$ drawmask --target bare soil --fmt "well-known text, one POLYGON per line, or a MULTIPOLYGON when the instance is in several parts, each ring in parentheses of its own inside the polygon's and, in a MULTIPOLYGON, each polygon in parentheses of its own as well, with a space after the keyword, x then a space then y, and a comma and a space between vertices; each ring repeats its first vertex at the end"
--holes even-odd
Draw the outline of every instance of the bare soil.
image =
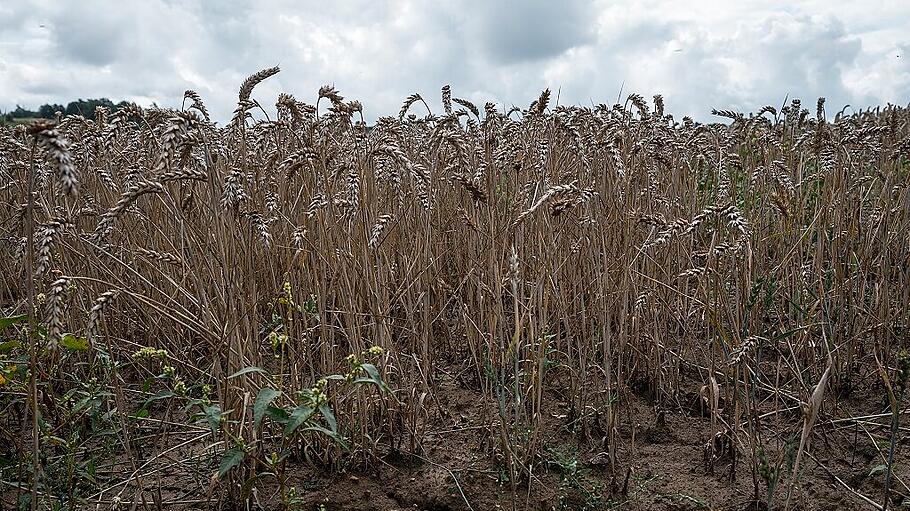
MULTIPOLYGON (((388 450, 367 469, 338 474, 295 462, 288 471, 286 486, 297 491, 296 510, 423 510, 427 511, 486 510, 736 510, 768 510, 765 480, 759 476, 757 499, 747 444, 717 436, 708 413, 699 405, 699 384, 694 377, 671 403, 658 408, 645 390, 625 392, 618 403, 616 469, 613 475, 603 441, 603 418, 575 419, 564 396, 550 390, 541 424, 541 456, 530 479, 511 484, 503 464, 496 459, 497 429, 489 427, 496 414, 472 383, 459 376, 454 367, 451 372, 440 371, 432 421, 415 454, 388 450), (714 464, 706 463, 706 446, 713 444, 720 455, 714 464)), ((881 504, 884 492, 883 454, 887 451, 890 421, 882 393, 871 376, 848 393, 828 400, 811 437, 811 443, 790 498, 791 510, 876 509, 856 494, 881 504)), ((140 461, 138 471, 123 458, 122 473, 104 473, 99 476, 126 481, 124 485, 105 485, 105 492, 90 494, 93 509, 157 509, 193 510, 216 509, 220 482, 213 478, 223 446, 206 434, 206 428, 188 429, 175 421, 172 431, 161 437, 161 423, 152 424, 160 436, 142 441, 134 454, 140 461)), ((762 439, 772 463, 781 457, 787 442, 798 442, 803 420, 798 405, 768 400, 761 411, 762 439)), ((900 431, 896 447, 891 509, 901 509, 909 503, 905 482, 909 479, 906 432, 900 431)), ((258 480, 251 509, 282 509, 275 480, 258 480)), ((774 508, 783 509, 790 478, 783 475, 773 498, 774 508)), ((4 509, 15 509, 13 491, 3 492, 4 509)))
MULTIPOLYGON (((545 423, 544 461, 539 464, 530 482, 519 483, 515 493, 489 455, 494 439, 480 417, 485 416, 480 395, 447 376, 438 390, 449 419, 439 421, 433 433, 427 435, 422 456, 390 456, 372 472, 327 476, 311 470, 296 470, 288 483, 306 489, 303 509, 314 509, 321 504, 328 510, 370 510, 419 509, 428 511, 509 509, 530 510, 573 509, 679 510, 767 510, 766 485, 759 475, 760 495, 756 501, 749 453, 740 445, 729 450, 709 469, 705 462, 705 446, 714 440, 710 417, 682 401, 682 405, 661 412, 644 396, 633 394, 620 407, 617 476, 613 478, 606 455, 592 432, 573 431, 565 406, 554 393, 545 423), (577 462, 577 471, 567 474, 555 458, 577 462)), ((887 410, 880 393, 871 387, 854 393, 824 411, 811 438, 810 457, 804 457, 798 484, 794 484, 790 506, 800 510, 875 509, 843 485, 881 504, 884 490, 884 472, 877 471, 888 434, 888 417, 850 421, 843 418, 885 414, 887 410)), ((787 440, 798 441, 802 425, 801 411, 784 409, 763 419, 764 444, 782 449, 787 440)), ((905 439, 896 448, 895 473, 900 479, 907 464, 905 439)), ((773 503, 782 510, 789 481, 783 476, 773 503)), ((892 507, 900 507, 905 489, 895 480, 892 491, 892 507)))

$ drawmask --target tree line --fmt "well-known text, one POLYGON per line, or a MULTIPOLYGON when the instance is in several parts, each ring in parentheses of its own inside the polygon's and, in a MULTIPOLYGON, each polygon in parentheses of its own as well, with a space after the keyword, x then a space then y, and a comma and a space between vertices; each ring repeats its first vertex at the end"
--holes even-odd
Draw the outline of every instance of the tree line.
POLYGON ((44 118, 51 119, 55 118, 57 111, 67 115, 80 115, 88 119, 94 119, 95 111, 96 107, 102 106, 108 108, 113 112, 126 105, 127 101, 122 101, 116 104, 108 98, 99 98, 97 99, 80 99, 70 102, 65 106, 58 104, 43 104, 36 110, 30 110, 17 105, 16 109, 0 114, 5 121, 11 122, 15 119, 30 118, 44 118))

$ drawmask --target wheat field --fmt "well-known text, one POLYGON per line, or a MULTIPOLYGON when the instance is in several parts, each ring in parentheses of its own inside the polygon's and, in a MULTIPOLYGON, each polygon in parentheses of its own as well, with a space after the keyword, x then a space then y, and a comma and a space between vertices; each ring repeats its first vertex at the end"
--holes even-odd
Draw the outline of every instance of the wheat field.
POLYGON ((586 107, 555 105, 546 90, 526 108, 479 107, 442 88, 442 111, 432 111, 419 93, 406 98, 401 110, 367 125, 361 105, 326 85, 311 105, 283 93, 268 110, 253 95, 256 85, 279 72, 277 66, 252 75, 241 86, 233 119, 223 127, 211 121, 202 96, 187 90, 182 109, 132 107, 0 130, 2 265, 0 471, 5 509, 751 509, 898 508, 909 494, 903 403, 910 359, 910 110, 899 106, 831 112, 822 98, 808 110, 797 100, 749 114, 714 110, 712 124, 673 118, 659 96, 586 107))

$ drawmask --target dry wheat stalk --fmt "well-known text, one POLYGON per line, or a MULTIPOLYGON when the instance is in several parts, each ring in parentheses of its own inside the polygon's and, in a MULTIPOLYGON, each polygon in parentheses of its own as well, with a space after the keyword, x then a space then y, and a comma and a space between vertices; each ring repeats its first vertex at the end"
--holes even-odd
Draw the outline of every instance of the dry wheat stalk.
POLYGON ((89 312, 89 317, 86 329, 91 334, 96 336, 100 334, 98 325, 101 320, 103 315, 110 305, 111 301, 119 295, 120 291, 115 289, 111 289, 102 293, 96 298, 92 307, 89 312))
POLYGON ((386 228, 387 224, 393 220, 394 216, 390 214, 384 214, 379 216, 371 230, 371 234, 367 245, 372 248, 376 247, 378 245, 383 233, 386 228))
POLYGON ((50 159, 54 162, 57 170, 57 177, 58 183, 63 193, 71 196, 77 194, 78 180, 68 147, 69 143, 61 136, 59 130, 55 129, 52 123, 35 123, 29 130, 40 146, 46 150, 50 159))
POLYGON ((48 335, 53 339, 57 338, 64 332, 64 323, 66 311, 66 303, 67 297, 70 287, 70 277, 62 276, 52 283, 48 296, 46 306, 48 321, 48 335))
POLYGON ((207 109, 200 95, 196 91, 187 89, 184 94, 184 99, 191 99, 193 103, 192 102, 191 108, 197 109, 203 116, 206 121, 210 121, 210 117, 207 109))
POLYGON ((137 253, 149 259, 175 266, 183 266, 184 264, 183 260, 178 256, 172 253, 155 251, 143 248, 135 248, 137 253))
MULTIPOLYGON (((79 290, 58 278, 48 295, 47 324, 56 335, 86 312, 93 341, 111 341, 113 357, 145 330, 177 350, 197 353, 223 372, 203 376, 219 388, 219 404, 235 413, 244 408, 241 384, 220 376, 253 364, 275 370, 286 398, 311 385, 313 375, 334 373, 346 354, 376 343, 389 351, 387 370, 401 401, 393 411, 412 429, 404 431, 368 393, 336 401, 339 423, 359 454, 377 452, 363 432, 383 431, 420 438, 436 388, 425 378, 454 356, 482 378, 478 398, 496 410, 486 426, 503 431, 493 447, 516 482, 540 461, 549 422, 540 419, 544 386, 560 387, 574 410, 592 410, 605 388, 609 396, 642 382, 659 402, 671 400, 690 378, 679 366, 711 368, 700 397, 712 410, 712 457, 734 442, 755 456, 766 431, 742 431, 758 406, 797 398, 805 368, 837 345, 828 380, 845 379, 862 369, 870 349, 893 355, 905 347, 910 249, 906 239, 910 194, 905 177, 910 148, 910 112, 897 106, 828 117, 820 101, 813 116, 798 102, 749 114, 719 110, 724 122, 705 124, 671 115, 658 95, 650 105, 638 94, 619 105, 553 106, 546 90, 527 108, 501 112, 490 102, 479 108, 443 89, 443 116, 411 114, 421 95, 408 96, 400 110, 366 125, 359 101, 346 100, 330 85, 317 91, 323 112, 284 93, 277 98, 278 120, 258 116, 252 90, 278 70, 270 68, 244 81, 232 127, 215 128, 197 94, 186 92, 187 111, 129 106, 117 112, 99 109, 94 120, 69 115, 53 126, 46 144, 26 128, 0 127, 1 233, 11 254, 2 297, 16 303, 26 279, 66 273, 79 290), (278 354, 259 343, 261 319, 273 317, 267 304, 286 281, 300 301, 313 297, 307 312, 285 323, 286 344, 278 354), (787 340, 773 343, 785 364, 772 364, 757 355, 759 345, 789 331, 787 340), (73 195, 74 179, 60 179, 60 162, 85 170, 73 195), (115 301, 111 291, 92 301, 99 285, 128 292, 131 300, 115 301), (559 378, 545 379, 549 353, 558 358, 559 378), (33 169, 37 192, 28 196, 21 182, 33 169), (40 152, 32 167, 30 141, 40 152), (769 379, 742 377, 759 370, 769 379), (25 230, 32 217, 37 234, 25 230)), ((806 455, 825 386, 819 383, 806 408, 802 452, 806 455)), ((605 451, 620 456, 613 432, 623 419, 610 400, 605 451)), ((271 441, 233 419, 223 426, 239 438, 271 441)), ((314 442, 311 449, 337 467, 350 459, 314 442)), ((597 418, 581 412, 577 424, 588 429, 597 418)))
POLYGON ((133 186, 128 190, 122 193, 117 203, 110 209, 101 215, 101 219, 98 224, 95 231, 95 237, 100 238, 105 236, 113 226, 114 222, 122 215, 131 204, 144 195, 165 192, 164 188, 160 183, 152 181, 142 181, 133 186))

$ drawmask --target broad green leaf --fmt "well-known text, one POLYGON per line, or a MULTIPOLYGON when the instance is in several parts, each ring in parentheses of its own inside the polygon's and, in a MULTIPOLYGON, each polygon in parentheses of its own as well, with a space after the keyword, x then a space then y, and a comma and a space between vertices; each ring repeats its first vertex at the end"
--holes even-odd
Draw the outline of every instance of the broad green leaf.
POLYGON ((266 410, 265 415, 275 422, 282 425, 286 424, 289 419, 289 415, 287 411, 282 408, 275 406, 269 406, 266 410))
POLYGON ((91 404, 92 399, 88 397, 85 397, 75 402, 71 410, 71 414, 76 414, 91 404))
POLYGON ((250 366, 242 369, 234 373, 227 378, 230 379, 243 375, 254 372, 267 375, 269 374, 267 371, 258 367, 250 366))
POLYGON ((257 427, 259 425, 269 406, 281 393, 280 391, 273 389, 269 387, 265 387, 260 390, 254 402, 253 411, 254 409, 254 422, 257 427))
POLYGON ((391 390, 382 380, 378 370, 373 364, 365 363, 361 364, 361 366, 368 375, 370 377, 365 379, 363 378, 356 380, 359 382, 370 382, 375 384, 379 387, 384 391, 391 392, 391 390))
POLYGON ((238 465, 242 462, 246 455, 245 451, 240 447, 235 446, 225 452, 219 466, 218 477, 221 478, 234 467, 238 465))
POLYGON ((68 333, 63 335, 59 342, 60 345, 65 348, 72 351, 87 351, 89 348, 89 343, 87 339, 83 337, 78 337, 70 333, 68 333))
POLYGON ((307 405, 300 405, 292 412, 282 434, 286 437, 290 435, 302 424, 311 418, 315 410, 307 405))
POLYGON ((24 323, 28 321, 28 314, 23 314, 21 315, 5 317, 0 317, 0 331, 14 324, 24 323))
POLYGON ((222 415, 222 410, 218 404, 214 404, 210 405, 201 407, 211 429, 213 433, 217 431, 219 427, 221 421, 222 415))
POLYGON ((177 394, 169 390, 163 390, 152 396, 146 399, 142 407, 146 408, 153 402, 173 397, 177 394))
POLYGON ((336 441, 343 450, 347 451, 349 448, 342 436, 335 431, 331 431, 320 426, 312 426, 303 429, 309 431, 316 431, 326 435, 336 441))
POLYGON ((337 433, 337 422, 333 412, 331 408, 328 403, 324 403, 319 406, 319 410, 325 419, 331 431, 337 433))
POLYGON ((191 415, 191 411, 194 407, 199 406, 201 410, 204 406, 200 399, 196 399, 188 398, 183 408, 183 412, 186 414, 191 415))

